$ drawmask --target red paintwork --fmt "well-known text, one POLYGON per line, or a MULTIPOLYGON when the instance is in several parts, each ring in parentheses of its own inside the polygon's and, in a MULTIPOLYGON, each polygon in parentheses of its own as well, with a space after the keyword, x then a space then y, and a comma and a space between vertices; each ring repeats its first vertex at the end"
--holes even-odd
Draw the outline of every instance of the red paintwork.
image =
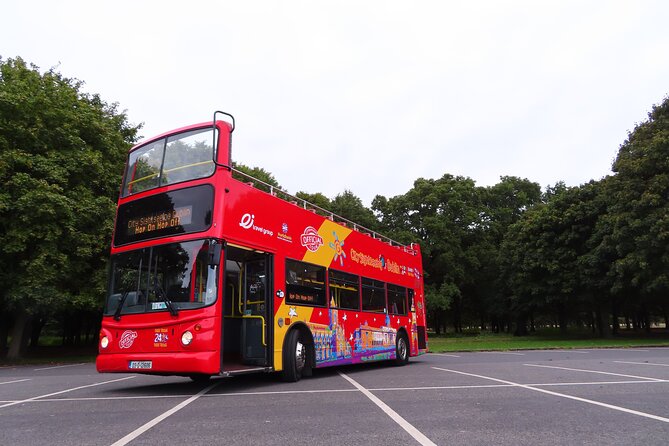
MULTIPOLYGON (((207 231, 157 239, 111 248, 111 255, 152 245, 206 238, 211 238, 273 254, 273 296, 274 320, 267 322, 274 329, 273 366, 275 370, 282 370, 281 348, 288 329, 296 324, 329 325, 334 314, 338 325, 342 327, 349 345, 354 346, 349 335, 366 320, 368 326, 379 329, 386 324, 386 314, 327 309, 286 304, 276 293, 285 289, 285 259, 289 258, 316 264, 413 289, 415 294, 415 323, 412 328, 411 316, 390 316, 390 329, 407 331, 412 356, 426 352, 419 349, 415 333, 416 325, 425 327, 425 312, 420 249, 416 244, 410 249, 396 247, 330 221, 321 216, 234 179, 226 167, 218 167, 211 177, 161 187, 119 199, 118 205, 150 195, 206 183, 214 185, 214 208, 213 223, 207 231), (279 318, 286 321, 286 326, 277 326, 279 318), (309 227, 321 232, 315 238, 309 227), (385 260, 385 265, 379 269, 381 255, 385 260)), ((110 337, 110 347, 100 350, 96 368, 101 372, 128 372, 128 360, 153 360, 152 370, 140 373, 189 374, 197 373, 216 374, 222 369, 220 356, 222 301, 220 292, 223 288, 224 268, 219 268, 219 298, 214 305, 199 310, 181 310, 176 319, 166 311, 139 315, 125 314, 118 323, 110 315, 103 318, 101 334, 110 337), (123 334, 127 329, 137 334, 129 348, 121 348, 119 343, 123 334), (186 348, 181 343, 181 334, 188 329, 195 334, 193 343, 186 348), (155 343, 156 332, 167 334, 167 341, 155 343), (200 331, 194 331, 196 323, 200 325, 200 331)), ((218 120, 220 148, 230 147, 230 125, 218 120)), ((210 126, 210 122, 177 129, 146 141, 142 145, 170 134, 210 126)), ((218 163, 230 165, 228 150, 219 150, 218 163)))

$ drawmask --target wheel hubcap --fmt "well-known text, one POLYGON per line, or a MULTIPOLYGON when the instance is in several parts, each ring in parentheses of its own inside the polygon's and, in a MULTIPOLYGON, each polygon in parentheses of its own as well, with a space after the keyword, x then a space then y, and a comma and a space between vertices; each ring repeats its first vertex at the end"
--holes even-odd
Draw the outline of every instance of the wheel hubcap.
POLYGON ((406 358, 407 352, 407 347, 404 338, 400 338, 398 342, 398 357, 403 360, 406 358))
POLYGON ((296 357, 296 362, 295 362, 297 370, 300 371, 304 368, 306 360, 306 352, 305 347, 302 343, 298 341, 296 347, 296 353, 295 351, 296 357))

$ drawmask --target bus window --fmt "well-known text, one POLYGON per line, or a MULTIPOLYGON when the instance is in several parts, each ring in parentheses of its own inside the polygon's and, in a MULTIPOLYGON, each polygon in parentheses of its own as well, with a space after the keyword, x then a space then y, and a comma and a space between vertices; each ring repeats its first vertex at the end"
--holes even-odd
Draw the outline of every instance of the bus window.
POLYGON ((205 128, 175 135, 155 141, 134 150, 130 153, 124 178, 122 196, 126 196, 161 186, 209 176, 213 174, 215 166, 213 162, 214 150, 212 146, 213 134, 212 128, 205 128))
POLYGON ((362 287, 362 311, 379 312, 385 312, 386 308, 385 283, 377 280, 365 278, 363 277, 361 281, 362 287))
POLYGON ((388 296, 388 306, 390 314, 403 315, 407 315, 406 295, 406 288, 396 285, 388 284, 387 288, 388 296))
POLYGON ((313 305, 318 306, 325 306, 325 268, 319 266, 288 259, 286 261, 286 303, 313 305))
POLYGON ((211 129, 204 130, 206 131, 199 130, 171 137, 167 139, 163 167, 163 174, 161 180, 161 185, 171 184, 197 178, 207 177, 213 173, 214 167, 212 157, 213 155, 211 129))
POLYGON ((360 306, 359 277, 355 275, 333 270, 329 270, 329 279, 330 301, 334 303, 334 307, 342 309, 355 310, 359 310, 360 306))

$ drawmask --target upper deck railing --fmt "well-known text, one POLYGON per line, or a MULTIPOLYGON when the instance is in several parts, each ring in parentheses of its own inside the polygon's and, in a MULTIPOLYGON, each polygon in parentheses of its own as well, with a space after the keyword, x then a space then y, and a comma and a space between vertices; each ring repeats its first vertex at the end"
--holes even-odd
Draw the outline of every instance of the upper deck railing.
POLYGON ((350 227, 354 230, 386 243, 391 246, 399 248, 408 253, 415 255, 416 251, 412 245, 408 246, 391 239, 377 232, 320 207, 303 199, 290 194, 281 189, 249 175, 235 168, 231 168, 231 171, 245 179, 248 185, 298 206, 322 216, 332 221, 345 226, 350 227))

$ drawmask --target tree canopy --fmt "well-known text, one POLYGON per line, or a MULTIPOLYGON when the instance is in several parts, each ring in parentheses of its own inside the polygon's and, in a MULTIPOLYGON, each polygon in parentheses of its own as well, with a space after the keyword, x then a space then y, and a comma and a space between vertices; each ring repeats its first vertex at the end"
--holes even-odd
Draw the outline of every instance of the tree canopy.
POLYGON ((82 81, 64 77, 53 69, 43 73, 35 66, 28 66, 21 58, 0 61, 0 202, 0 311, 16 315, 10 355, 18 355, 23 330, 40 315, 84 309, 99 308, 105 283, 105 265, 108 253, 116 200, 127 149, 135 140, 139 127, 129 124, 125 113, 119 111, 117 105, 104 102, 99 95, 82 92, 82 81))

